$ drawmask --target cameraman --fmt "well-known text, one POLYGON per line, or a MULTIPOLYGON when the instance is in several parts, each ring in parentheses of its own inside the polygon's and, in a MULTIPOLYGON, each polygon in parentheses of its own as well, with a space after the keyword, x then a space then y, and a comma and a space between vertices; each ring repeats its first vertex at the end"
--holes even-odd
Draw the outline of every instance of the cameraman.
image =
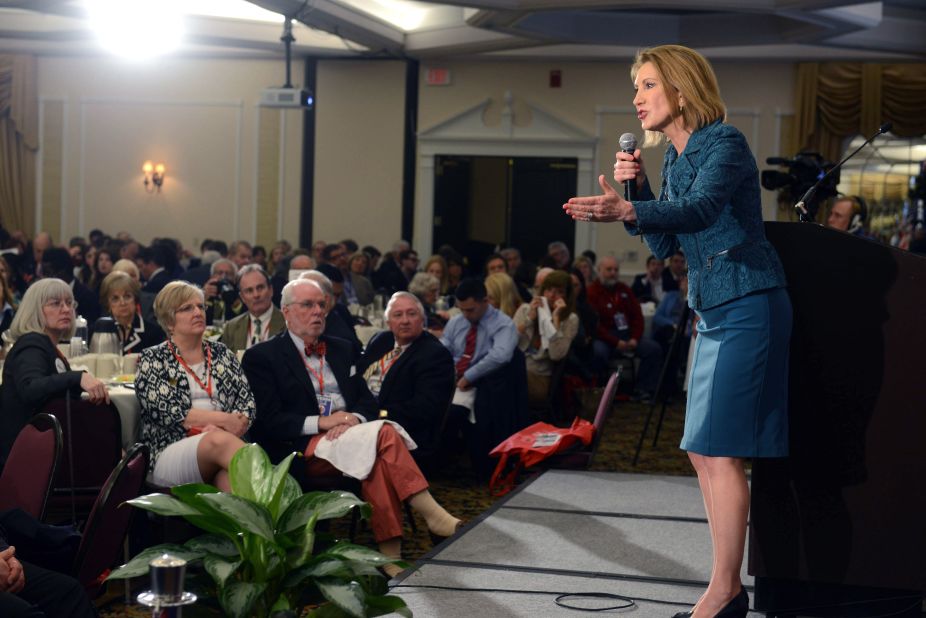
POLYGON ((219 326, 224 325, 225 321, 233 318, 240 314, 245 308, 241 302, 234 282, 237 275, 237 267, 231 260, 223 258, 212 263, 210 270, 210 277, 203 287, 205 299, 207 324, 219 326))

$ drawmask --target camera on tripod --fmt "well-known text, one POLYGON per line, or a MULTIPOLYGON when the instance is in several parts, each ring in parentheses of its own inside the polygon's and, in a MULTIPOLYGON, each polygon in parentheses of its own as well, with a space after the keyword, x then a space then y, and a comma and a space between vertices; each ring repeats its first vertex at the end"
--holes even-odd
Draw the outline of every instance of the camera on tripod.
MULTIPOLYGON (((777 170, 763 170, 761 174, 761 186, 768 190, 781 190, 790 200, 792 204, 798 202, 809 189, 820 180, 834 167, 834 163, 825 161, 818 152, 800 152, 792 159, 780 157, 771 157, 766 160, 768 165, 787 166, 787 171, 777 170)), ((836 188, 839 182, 840 175, 838 170, 824 181, 805 205, 811 220, 815 219, 820 204, 837 194, 836 188)))

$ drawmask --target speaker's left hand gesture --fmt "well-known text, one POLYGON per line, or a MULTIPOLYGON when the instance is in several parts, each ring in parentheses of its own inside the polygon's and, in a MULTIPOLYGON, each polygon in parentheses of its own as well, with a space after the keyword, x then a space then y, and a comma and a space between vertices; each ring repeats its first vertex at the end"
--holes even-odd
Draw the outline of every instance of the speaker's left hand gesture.
POLYGON ((596 196, 571 198, 562 208, 576 221, 595 222, 608 222, 619 221, 632 223, 636 221, 636 216, 632 204, 623 198, 607 181, 604 175, 600 175, 598 181, 605 194, 596 196))

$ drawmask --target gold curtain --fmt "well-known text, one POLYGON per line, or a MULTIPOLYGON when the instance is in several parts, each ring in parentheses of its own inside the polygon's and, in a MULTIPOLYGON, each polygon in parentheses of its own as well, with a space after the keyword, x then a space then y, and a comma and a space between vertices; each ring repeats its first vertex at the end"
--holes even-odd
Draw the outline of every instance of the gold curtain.
POLYGON ((35 164, 38 147, 38 107, 35 57, 30 55, 0 54, 0 223, 9 230, 22 230, 30 235, 34 232, 35 220, 35 164))
POLYGON ((843 143, 846 138, 861 134, 867 137, 873 134, 883 122, 889 121, 893 123, 892 133, 901 137, 913 137, 926 134, 926 63, 896 64, 858 63, 803 63, 798 66, 793 143, 800 149, 820 152, 825 159, 836 162, 841 158, 843 143))

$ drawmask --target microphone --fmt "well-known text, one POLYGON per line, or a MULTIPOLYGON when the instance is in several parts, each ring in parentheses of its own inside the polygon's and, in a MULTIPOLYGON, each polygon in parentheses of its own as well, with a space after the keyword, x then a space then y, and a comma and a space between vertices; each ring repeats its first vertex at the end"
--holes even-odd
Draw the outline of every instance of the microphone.
MULTIPOLYGON (((619 137, 619 142, 622 152, 633 155, 637 147, 637 137, 632 133, 624 133, 619 137)), ((624 198, 629 201, 635 200, 637 187, 635 179, 624 181, 624 198)))
POLYGON ((877 132, 870 137, 854 151, 824 174, 801 198, 795 205, 794 209, 798 211, 799 217, 802 222, 809 222, 808 212, 805 206, 806 202, 810 201, 823 182, 834 172, 840 169, 843 164, 853 157, 862 149, 879 136, 890 131, 892 127, 892 122, 886 122, 880 126, 877 132))

